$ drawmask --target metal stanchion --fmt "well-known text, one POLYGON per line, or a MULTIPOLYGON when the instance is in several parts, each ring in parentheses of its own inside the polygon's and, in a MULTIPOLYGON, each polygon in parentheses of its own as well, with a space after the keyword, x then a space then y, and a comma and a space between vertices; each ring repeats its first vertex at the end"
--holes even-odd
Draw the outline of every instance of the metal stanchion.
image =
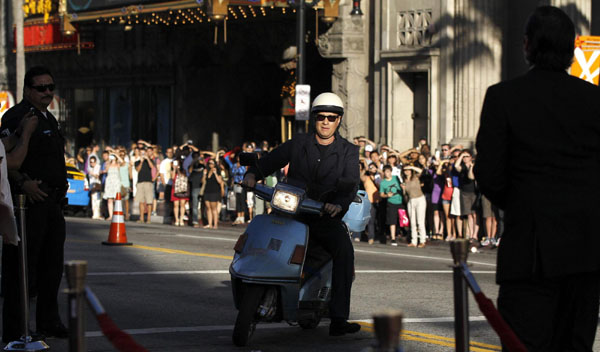
POLYGON ((48 350, 49 346, 43 341, 34 341, 29 331, 29 302, 28 279, 27 256, 26 216, 26 195, 20 194, 16 196, 19 222, 19 236, 21 240, 18 247, 19 253, 20 283, 21 295, 22 321, 21 329, 23 334, 19 340, 10 342, 4 349, 6 351, 41 351, 48 350))
POLYGON ((400 335, 402 327, 402 320, 403 316, 401 312, 399 311, 390 310, 385 312, 375 314, 373 317, 374 325, 374 329, 377 341, 377 344, 368 347, 361 350, 361 352, 401 352, 403 351, 400 340, 400 335))
POLYGON ((74 260, 65 263, 65 270, 68 286, 66 292, 68 296, 69 338, 69 352, 82 352, 86 351, 85 340, 84 308, 85 292, 85 279, 87 272, 87 261, 74 260))
POLYGON ((377 340, 378 340, 378 345, 377 352, 401 352, 402 350, 400 340, 400 334, 402 327, 402 320, 403 316, 401 312, 397 311, 390 311, 374 315, 374 328, 377 340))
POLYGON ((466 263, 469 250, 469 241, 464 239, 458 239, 450 242, 451 251, 454 263, 453 270, 454 296, 455 324, 455 350, 458 352, 465 352, 469 351, 469 332, 468 309, 468 291, 467 283, 462 273, 461 266, 466 263))

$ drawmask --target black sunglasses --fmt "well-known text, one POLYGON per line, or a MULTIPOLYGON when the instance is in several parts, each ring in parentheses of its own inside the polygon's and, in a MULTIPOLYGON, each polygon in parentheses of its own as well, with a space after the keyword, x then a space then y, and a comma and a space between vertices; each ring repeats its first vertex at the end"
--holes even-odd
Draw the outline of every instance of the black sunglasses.
POLYGON ((47 90, 51 91, 50 92, 54 91, 55 87, 55 84, 46 84, 48 85, 44 85, 32 86, 30 87, 41 93, 45 92, 47 90))
POLYGON ((320 122, 325 120, 326 119, 330 122, 335 122, 336 120, 339 116, 337 115, 325 115, 320 114, 316 115, 316 120, 320 122))

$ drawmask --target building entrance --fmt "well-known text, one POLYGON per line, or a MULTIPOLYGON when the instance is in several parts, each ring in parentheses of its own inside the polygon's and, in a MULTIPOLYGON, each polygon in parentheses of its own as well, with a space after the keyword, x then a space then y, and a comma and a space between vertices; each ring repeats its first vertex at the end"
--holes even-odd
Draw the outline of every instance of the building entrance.
POLYGON ((392 144, 395 149, 404 150, 415 146, 420 138, 430 139, 429 126, 429 83, 427 71, 417 72, 394 72, 392 80, 392 127, 391 131, 392 137, 392 144))

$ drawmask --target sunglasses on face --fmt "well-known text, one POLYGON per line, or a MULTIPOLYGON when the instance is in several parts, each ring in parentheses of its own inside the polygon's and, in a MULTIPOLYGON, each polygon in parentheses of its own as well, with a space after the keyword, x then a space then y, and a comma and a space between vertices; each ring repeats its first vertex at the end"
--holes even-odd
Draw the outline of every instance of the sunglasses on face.
POLYGON ((49 89, 50 92, 54 91, 55 87, 55 84, 49 84, 45 85, 41 85, 33 86, 30 87, 34 89, 38 92, 42 93, 49 89))
POLYGON ((339 116, 337 115, 325 115, 320 114, 316 115, 316 120, 320 122, 325 120, 326 119, 330 122, 335 122, 336 120, 339 116))

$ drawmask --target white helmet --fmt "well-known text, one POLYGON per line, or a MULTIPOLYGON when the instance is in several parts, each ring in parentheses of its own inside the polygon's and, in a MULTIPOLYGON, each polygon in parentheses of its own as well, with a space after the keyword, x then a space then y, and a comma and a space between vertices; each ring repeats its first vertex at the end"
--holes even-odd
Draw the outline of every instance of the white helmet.
POLYGON ((339 115, 339 116, 343 116, 344 112, 343 101, 335 94, 330 92, 326 92, 319 95, 314 99, 312 106, 311 113, 328 112, 335 113, 339 115))

